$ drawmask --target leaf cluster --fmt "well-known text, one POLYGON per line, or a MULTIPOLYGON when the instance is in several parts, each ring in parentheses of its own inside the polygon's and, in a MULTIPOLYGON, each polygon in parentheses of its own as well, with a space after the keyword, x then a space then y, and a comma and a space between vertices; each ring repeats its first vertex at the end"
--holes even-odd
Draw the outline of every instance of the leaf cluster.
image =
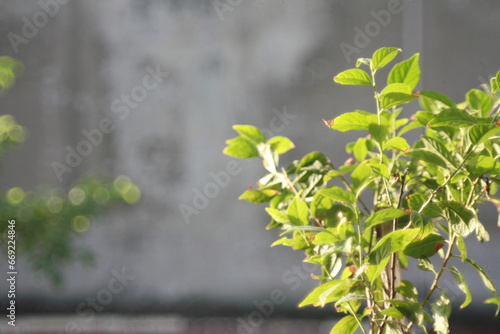
POLYGON ((325 125, 336 131, 358 131, 359 138, 346 146, 346 151, 353 157, 337 167, 321 152, 312 152, 285 168, 279 166, 279 157, 295 146, 287 137, 276 137, 267 139, 259 129, 250 125, 237 125, 233 127, 239 136, 228 141, 224 153, 237 158, 260 158, 267 172, 258 182, 256 188, 245 191, 239 198, 254 203, 268 203, 266 210, 271 219, 268 228, 278 228, 283 231, 280 238, 272 245, 282 245, 306 252, 305 261, 317 264, 322 273, 316 277, 320 283, 299 306, 333 304, 336 311, 347 314, 334 327, 330 333, 354 333, 358 327, 365 333, 409 333, 414 325, 426 330, 426 324, 433 323, 436 333, 448 333, 448 321, 451 311, 451 300, 439 285, 443 272, 449 272, 465 296, 461 309, 473 300, 464 275, 449 261, 456 258, 475 269, 493 296, 485 302, 500 306, 500 297, 485 270, 468 257, 464 239, 473 235, 481 242, 489 240, 489 235, 478 217, 477 203, 488 201, 496 205, 500 202, 496 195, 500 181, 500 130, 499 111, 500 71, 483 90, 473 89, 465 94, 465 101, 457 104, 449 96, 433 91, 415 91, 420 79, 419 53, 396 64, 390 70, 382 88, 377 81, 379 70, 393 62, 401 50, 397 48, 380 48, 369 58, 359 58, 355 68, 344 71, 333 77, 336 83, 344 85, 360 85, 375 97, 373 110, 354 110, 325 121, 325 125), (416 258, 419 269, 430 273, 434 280, 427 291, 418 291, 413 281, 401 279, 400 267, 408 266, 408 257, 416 258), (408 118, 402 117, 402 107, 413 101, 418 101, 421 108, 408 118), (409 144, 406 134, 418 130, 423 135, 409 144), (442 265, 436 269, 429 259, 435 256, 442 257, 442 265), (367 316, 370 329, 363 328, 361 320, 367 316))

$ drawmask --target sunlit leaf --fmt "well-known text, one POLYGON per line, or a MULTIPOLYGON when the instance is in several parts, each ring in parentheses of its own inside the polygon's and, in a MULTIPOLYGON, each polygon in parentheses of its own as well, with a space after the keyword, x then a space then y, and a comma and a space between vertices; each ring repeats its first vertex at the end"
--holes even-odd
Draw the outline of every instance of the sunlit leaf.
POLYGON ((463 303, 461 304, 460 308, 464 308, 468 305, 469 305, 472 300, 472 296, 468 285, 463 275, 457 268, 453 266, 448 266, 450 267, 446 268, 452 275, 456 282, 458 287, 465 295, 465 299, 463 303))
POLYGON ((398 48, 388 47, 384 47, 377 50, 373 53, 372 60, 372 68, 375 70, 381 69, 389 63, 396 57, 398 53, 402 51, 402 50, 398 48))
POLYGON ((395 65, 391 70, 389 74, 387 84, 397 83, 403 83, 409 86, 413 90, 417 85, 420 79, 419 53, 417 53, 410 58, 395 65))
POLYGON ((365 70, 357 69, 350 69, 342 72, 338 74, 334 77, 334 81, 341 84, 348 85, 372 85, 371 79, 369 75, 365 70))
POLYGON ((449 334, 449 328, 448 319, 451 313, 452 307, 450 299, 444 291, 441 291, 441 293, 437 300, 431 304, 432 311, 433 317, 434 322, 433 327, 437 334, 449 334))

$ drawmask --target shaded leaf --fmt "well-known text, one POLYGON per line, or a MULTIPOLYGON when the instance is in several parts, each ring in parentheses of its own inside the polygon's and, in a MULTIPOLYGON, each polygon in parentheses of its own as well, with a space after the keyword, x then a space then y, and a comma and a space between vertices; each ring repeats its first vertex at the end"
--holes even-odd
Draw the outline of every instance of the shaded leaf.
POLYGON ((469 305, 472 300, 472 296, 468 285, 463 275, 457 268, 453 266, 450 266, 446 268, 445 269, 449 270, 455 280, 459 289, 465 294, 465 299, 463 303, 461 304, 460 308, 464 308, 468 305, 469 305))
POLYGON ((404 254, 418 259, 431 257, 433 255, 445 244, 446 240, 440 235, 435 234, 431 234, 420 240, 414 241, 407 246, 404 251, 404 254))
POLYGON ((490 291, 493 296, 498 297, 498 294, 495 286, 494 283, 483 268, 478 264, 472 260, 466 257, 465 262, 469 263, 478 273, 487 289, 490 291))
POLYGON ((418 160, 423 161, 427 163, 439 166, 447 170, 448 166, 446 162, 440 157, 434 153, 431 152, 426 149, 415 149, 406 153, 406 155, 418 160))
POLYGON ((392 208, 388 208, 383 210, 377 211, 370 215, 365 222, 365 229, 373 226, 405 216, 407 214, 404 210, 392 208))
POLYGON ((429 125, 432 127, 440 127, 444 126, 459 127, 469 127, 473 125, 477 124, 477 120, 467 112, 463 110, 455 108, 451 108, 443 110, 430 121, 429 125))
POLYGON ((392 299, 386 301, 391 304, 400 312, 411 321, 419 325, 424 321, 424 312, 419 303, 415 302, 404 301, 392 299))

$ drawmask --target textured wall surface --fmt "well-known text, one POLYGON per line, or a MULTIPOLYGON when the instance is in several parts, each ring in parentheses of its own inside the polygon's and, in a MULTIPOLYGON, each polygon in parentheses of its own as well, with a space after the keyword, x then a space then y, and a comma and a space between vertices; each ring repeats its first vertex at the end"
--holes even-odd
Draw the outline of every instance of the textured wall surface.
MULTIPOLYGON (((225 140, 234 136, 231 124, 252 124, 289 137, 299 145, 288 155, 290 160, 319 149, 339 164, 347 158, 342 148, 354 135, 341 135, 328 130, 321 122, 351 109, 373 108, 369 95, 361 88, 335 86, 330 78, 381 46, 402 46, 405 57, 420 51, 423 77, 420 89, 437 89, 459 100, 468 88, 477 87, 500 68, 499 23, 500 12, 494 0, 471 6, 472 1, 378 1, 275 0, 219 1, 227 6, 220 8, 211 1, 117 1, 1 1, 0 5, 0 53, 13 56, 25 63, 26 71, 11 90, 0 99, 0 112, 13 114, 29 131, 29 141, 2 160, 1 187, 21 186, 31 190, 42 184, 63 188, 79 177, 92 172, 107 176, 126 174, 142 189, 143 197, 138 205, 111 210, 99 218, 81 241, 98 255, 96 267, 71 266, 65 269, 66 290, 53 292, 48 283, 23 264, 18 280, 19 298, 32 301, 31 310, 58 309, 75 310, 75 305, 107 288, 109 280, 123 271, 131 277, 124 291, 116 294, 105 310, 153 309, 157 306, 176 307, 206 301, 252 308, 255 302, 269 297, 274 288, 282 291, 291 307, 316 284, 308 275, 312 269, 301 265, 302 254, 283 248, 268 248, 278 233, 263 230, 268 218, 261 208, 235 199, 263 173, 257 161, 237 161, 222 155, 225 140), (68 145, 76 149, 88 131, 99 128, 105 118, 113 127, 73 171, 57 176, 53 169, 53 161, 64 162, 68 145), (25 25, 39 23, 35 33, 25 25), (179 207, 193 209, 183 214, 179 207), (12 33, 23 37, 13 41, 12 33)), ((482 263, 500 286, 500 250, 494 242, 482 245, 470 239, 470 256, 482 263)), ((487 292, 473 273, 466 273, 476 284, 471 283, 477 307, 487 292)), ((487 208, 486 224, 493 239, 500 237, 493 208, 487 208)), ((409 272, 420 276, 423 284, 430 279, 421 273, 409 272)), ((419 109, 414 104, 408 114, 419 109)), ((450 279, 450 289, 456 291, 450 279)))

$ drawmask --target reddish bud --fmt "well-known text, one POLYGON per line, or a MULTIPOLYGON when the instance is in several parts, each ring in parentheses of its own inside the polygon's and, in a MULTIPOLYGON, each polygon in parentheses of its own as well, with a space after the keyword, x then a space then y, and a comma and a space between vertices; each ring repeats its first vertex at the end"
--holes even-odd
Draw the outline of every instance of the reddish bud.
POLYGON ((437 252, 445 245, 442 243, 438 243, 435 247, 435 252, 437 252))
POLYGON ((328 121, 323 119, 324 124, 328 127, 330 128, 333 127, 334 124, 334 120, 332 119, 333 120, 328 120, 328 121))
POLYGON ((356 274, 354 273, 358 270, 357 269, 355 265, 350 265, 348 268, 351 273, 354 274, 356 274))
POLYGON ((344 163, 345 166, 349 166, 354 164, 355 162, 354 158, 350 157, 352 158, 348 158, 344 163))

